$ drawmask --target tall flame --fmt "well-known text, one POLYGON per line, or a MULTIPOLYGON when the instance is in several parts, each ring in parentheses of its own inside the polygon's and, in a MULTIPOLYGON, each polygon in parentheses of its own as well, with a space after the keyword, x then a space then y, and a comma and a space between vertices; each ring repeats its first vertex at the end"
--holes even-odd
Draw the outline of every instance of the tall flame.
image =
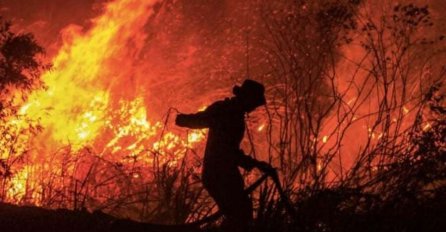
POLYGON ((123 70, 117 62, 134 57, 129 57, 132 48, 127 44, 132 43, 139 47, 144 41, 144 36, 141 32, 148 18, 152 13, 148 10, 156 1, 121 0, 110 3, 102 16, 93 21, 94 25, 92 29, 84 33, 76 27, 72 26, 65 30, 65 42, 57 55, 53 60, 54 67, 41 77, 47 86, 47 90, 34 93, 27 104, 23 107, 21 113, 28 115, 36 119, 39 118, 44 128, 51 130, 51 136, 56 142, 67 143, 79 147, 95 139, 106 122, 106 112, 110 105, 110 94, 108 90, 111 79, 121 75, 119 69, 123 70))
MULTIPOLYGON (((22 198, 29 197, 34 204, 39 204, 44 195, 47 176, 64 177, 66 171, 70 171, 74 177, 82 175, 93 167, 74 166, 62 171, 66 157, 54 155, 59 158, 45 157, 60 147, 68 146, 71 154, 82 153, 82 148, 90 146, 94 147, 96 156, 105 156, 112 157, 114 162, 126 165, 126 160, 132 160, 132 168, 138 160, 150 165, 153 161, 153 154, 169 156, 166 162, 173 164, 194 144, 204 140, 204 131, 193 131, 183 139, 171 132, 164 133, 162 123, 151 120, 144 99, 144 92, 128 84, 133 74, 132 67, 145 43, 146 37, 144 27, 153 13, 152 7, 159 1, 153 0, 116 0, 107 4, 101 16, 92 21, 92 28, 84 32, 80 27, 70 26, 63 31, 64 44, 52 61, 53 65, 51 70, 43 74, 42 78, 46 86, 44 90, 33 92, 19 112, 24 119, 38 121, 45 130, 34 139, 42 148, 41 154, 28 159, 33 164, 24 164, 21 169, 17 169, 11 179, 7 200, 17 202, 22 198)), ((15 124, 25 126, 27 121, 15 120, 15 124)), ((51 180, 53 184, 65 185, 62 178, 59 182, 51 180)), ((131 175, 140 178, 140 174, 136 173, 131 175)))

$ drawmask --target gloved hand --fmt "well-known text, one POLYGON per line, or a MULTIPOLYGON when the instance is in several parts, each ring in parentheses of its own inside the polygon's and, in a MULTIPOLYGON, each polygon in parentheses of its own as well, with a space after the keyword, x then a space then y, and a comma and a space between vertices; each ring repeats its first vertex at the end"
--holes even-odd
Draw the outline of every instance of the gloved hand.
POLYGON ((269 163, 263 161, 259 161, 256 163, 256 167, 260 170, 265 173, 271 174, 277 171, 276 170, 276 169, 272 167, 269 163))
POLYGON ((185 115, 183 114, 178 114, 175 120, 175 124, 179 126, 184 126, 185 122, 185 115))

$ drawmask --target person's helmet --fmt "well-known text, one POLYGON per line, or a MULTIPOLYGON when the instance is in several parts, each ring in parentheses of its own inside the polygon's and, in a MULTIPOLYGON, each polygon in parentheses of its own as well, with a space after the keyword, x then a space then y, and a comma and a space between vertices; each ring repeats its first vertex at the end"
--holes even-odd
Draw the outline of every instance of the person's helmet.
POLYGON ((250 79, 246 79, 241 86, 236 85, 233 89, 233 92, 236 96, 237 97, 241 99, 251 107, 255 108, 262 105, 266 104, 265 94, 264 96, 265 91, 265 87, 260 83, 256 81, 250 79))

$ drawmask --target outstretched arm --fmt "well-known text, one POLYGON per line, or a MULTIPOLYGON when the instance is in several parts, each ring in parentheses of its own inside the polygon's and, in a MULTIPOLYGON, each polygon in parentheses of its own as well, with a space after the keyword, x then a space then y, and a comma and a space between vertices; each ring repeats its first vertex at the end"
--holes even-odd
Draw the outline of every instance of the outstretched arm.
POLYGON ((210 126, 211 122, 216 116, 219 106, 215 103, 211 105, 204 111, 198 112, 194 114, 178 114, 176 118, 176 125, 193 129, 200 129, 207 128, 210 126))
POLYGON ((191 114, 178 114, 175 121, 176 125, 183 127, 187 127, 193 129, 200 129, 209 127, 209 120, 210 122, 209 115, 205 112, 197 112, 199 113, 191 114))

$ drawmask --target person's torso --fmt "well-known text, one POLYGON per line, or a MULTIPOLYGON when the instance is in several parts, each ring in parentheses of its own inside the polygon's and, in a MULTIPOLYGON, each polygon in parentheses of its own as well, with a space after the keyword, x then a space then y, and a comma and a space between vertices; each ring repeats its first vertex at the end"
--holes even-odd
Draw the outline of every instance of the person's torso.
POLYGON ((210 125, 208 135, 204 160, 204 165, 210 168, 225 169, 238 166, 236 162, 239 154, 240 144, 243 138, 245 129, 244 112, 239 109, 232 100, 226 100, 218 104, 217 114, 213 118, 210 125))

